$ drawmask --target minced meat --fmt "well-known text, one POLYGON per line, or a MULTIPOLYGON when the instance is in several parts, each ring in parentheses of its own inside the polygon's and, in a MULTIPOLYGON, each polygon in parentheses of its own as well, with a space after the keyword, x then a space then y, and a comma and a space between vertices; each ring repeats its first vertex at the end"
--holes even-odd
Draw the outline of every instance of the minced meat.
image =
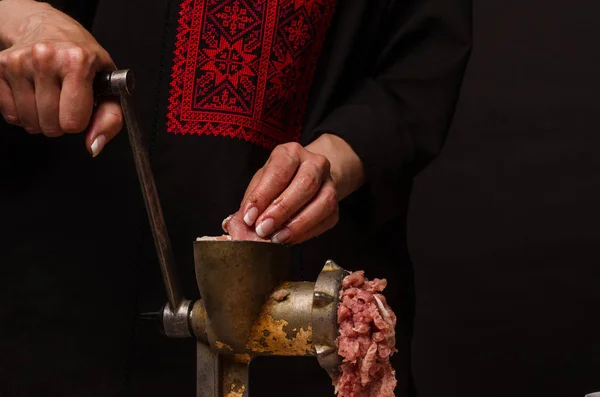
POLYGON ((339 355, 343 357, 343 362, 340 369, 340 376, 334 380, 335 390, 339 397, 393 397, 396 384, 395 372, 390 364, 390 356, 396 352, 395 345, 395 336, 396 316, 387 303, 385 298, 381 293, 387 285, 386 279, 375 279, 371 281, 365 278, 363 270, 351 274, 344 278, 338 310, 338 321, 340 328, 340 334, 336 342, 339 355))

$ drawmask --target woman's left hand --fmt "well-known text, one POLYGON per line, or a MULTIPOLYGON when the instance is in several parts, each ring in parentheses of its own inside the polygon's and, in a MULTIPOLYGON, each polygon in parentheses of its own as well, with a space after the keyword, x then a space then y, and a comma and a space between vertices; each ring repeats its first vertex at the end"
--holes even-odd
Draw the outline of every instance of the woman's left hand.
POLYGON ((271 240, 276 243, 296 244, 319 235, 335 226, 339 218, 338 201, 357 189, 363 182, 364 174, 361 161, 347 143, 340 138, 332 135, 325 134, 306 147, 293 143, 282 144, 275 148, 265 165, 254 176, 247 189, 237 216, 242 216, 245 224, 254 229, 258 237, 271 240))

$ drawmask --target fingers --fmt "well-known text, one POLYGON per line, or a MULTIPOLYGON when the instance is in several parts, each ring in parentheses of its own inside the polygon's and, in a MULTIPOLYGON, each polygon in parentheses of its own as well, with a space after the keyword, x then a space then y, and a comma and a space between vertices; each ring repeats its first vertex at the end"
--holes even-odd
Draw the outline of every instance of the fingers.
MULTIPOLYGON (((339 211, 336 211, 323 221, 314 228, 296 236, 293 240, 289 239, 282 243, 288 244, 298 244, 319 236, 327 231, 331 229, 336 225, 339 220, 339 211)), ((278 240, 279 236, 272 241, 276 243, 281 243, 278 240)))
POLYGON ((61 129, 67 133, 78 133, 83 131, 88 125, 91 118, 93 106, 93 92, 92 85, 94 74, 94 69, 90 64, 94 62, 93 57, 81 48, 76 47, 65 51, 63 63, 68 65, 67 71, 62 78, 62 88, 60 96, 60 109, 59 118, 61 129))
POLYGON ((269 159, 263 168, 262 176, 256 186, 248 196, 242 206, 244 216, 244 220, 248 226, 253 226, 259 215, 263 213, 268 206, 285 190, 290 183, 302 161, 304 149, 298 144, 294 143, 277 146, 273 151, 269 159))
POLYGON ((35 85, 36 106, 38 110, 38 122, 42 133, 49 137, 58 137, 63 135, 59 120, 59 109, 60 87, 60 83, 56 77, 51 74, 42 73, 35 75, 34 79, 35 85))
MULTIPOLYGON (((279 146, 274 150, 266 164, 253 178, 247 190, 241 207, 245 223, 249 226, 255 225, 255 232, 261 238, 272 236, 272 241, 280 243, 293 243, 303 241, 333 227, 337 221, 337 194, 335 184, 330 175, 330 163, 325 156, 310 152, 298 144, 290 143, 279 146)), ((224 228, 228 230, 227 221, 224 228)))
POLYGON ((329 176, 329 162, 324 156, 309 154, 308 160, 303 162, 299 168, 294 178, 287 188, 269 206, 259 217, 256 222, 256 233, 263 238, 269 236, 278 229, 311 200, 319 191, 323 183, 329 176))
POLYGON ((17 109, 20 124, 29 134, 39 134, 41 130, 39 125, 35 93, 33 85, 27 80, 23 79, 18 79, 9 78, 9 83, 11 86, 14 101, 17 109))
POLYGON ((94 155, 98 154, 104 146, 109 141, 121 130, 122 122, 121 110, 117 101, 106 101, 101 104, 96 114, 92 117, 94 100, 93 93, 93 81, 96 71, 114 69, 114 64, 107 53, 101 49, 89 34, 85 33, 86 42, 76 44, 67 40, 54 42, 43 40, 35 44, 16 47, 0 52, 0 113, 9 123, 21 125, 30 133, 42 133, 47 136, 54 137, 67 133, 78 133, 90 128, 86 142, 87 149, 94 155))
POLYGON ((261 178, 265 168, 261 168, 255 173, 244 194, 244 196, 242 200, 242 207, 248 200, 248 196, 253 192, 261 178))
POLYGON ((94 53, 79 47, 75 47, 67 51, 63 62, 67 67, 68 72, 63 77, 61 90, 59 119, 61 127, 66 133, 73 133, 82 132, 87 126, 86 145, 87 149, 94 158, 104 149, 105 145, 119 133, 123 125, 123 116, 118 98, 107 98, 100 101, 95 113, 93 113, 94 98, 93 93, 93 79, 97 70, 114 69, 114 64, 106 52, 102 51, 94 53))
POLYGON ((105 145, 117 135, 123 126, 123 118, 120 105, 119 100, 115 98, 102 100, 99 105, 92 119, 86 138, 86 146, 91 155, 95 157, 102 151, 105 145))
POLYGON ((20 125, 28 132, 32 134, 36 134, 41 132, 38 119, 36 100, 33 82, 27 78, 30 72, 31 66, 27 61, 27 55, 25 51, 13 51, 7 55, 3 54, 2 60, 3 70, 3 74, 10 88, 20 125))
POLYGON ((0 66, 0 114, 4 119, 7 123, 15 125, 20 125, 20 121, 18 115, 17 109, 13 98, 12 91, 10 86, 4 77, 1 65, 0 66))
POLYGON ((59 109, 60 87, 58 80, 48 75, 38 75, 35 79, 35 92, 36 104, 38 111, 38 123, 43 134, 49 137, 58 137, 63 135, 59 120, 59 109))
POLYGON ((338 200, 335 185, 332 179, 328 178, 319 191, 316 197, 301 211, 289 222, 283 228, 273 235, 272 241, 278 243, 284 243, 293 244, 302 242, 318 235, 335 226, 339 218, 338 200))
POLYGON ((33 80, 35 89, 36 106, 38 114, 38 123, 43 134, 49 137, 57 137, 63 135, 59 122, 59 103, 61 87, 59 78, 56 74, 53 66, 56 60, 56 53, 51 47, 45 44, 40 43, 34 45, 31 50, 31 58, 33 70, 30 74, 33 80))

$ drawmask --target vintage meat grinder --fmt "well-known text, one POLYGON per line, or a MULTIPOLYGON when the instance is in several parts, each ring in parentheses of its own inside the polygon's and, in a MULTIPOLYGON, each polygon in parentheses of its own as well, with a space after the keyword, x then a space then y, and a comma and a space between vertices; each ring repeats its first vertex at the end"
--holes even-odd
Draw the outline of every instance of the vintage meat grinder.
POLYGON ((326 263, 316 282, 288 282, 291 264, 290 250, 286 246, 263 242, 237 241, 196 241, 194 245, 195 267, 197 282, 202 299, 194 302, 184 299, 175 270, 171 246, 154 182, 147 151, 132 100, 134 81, 131 70, 119 70, 111 73, 99 74, 94 82, 96 95, 119 97, 152 230, 168 298, 168 302, 158 315, 161 331, 167 336, 177 338, 195 337, 197 341, 197 397, 249 397, 248 380, 249 364, 254 357, 262 355, 297 356, 316 356, 321 366, 332 376, 336 375, 341 361, 334 343, 338 333, 337 310, 342 279, 349 273, 331 261, 326 263))

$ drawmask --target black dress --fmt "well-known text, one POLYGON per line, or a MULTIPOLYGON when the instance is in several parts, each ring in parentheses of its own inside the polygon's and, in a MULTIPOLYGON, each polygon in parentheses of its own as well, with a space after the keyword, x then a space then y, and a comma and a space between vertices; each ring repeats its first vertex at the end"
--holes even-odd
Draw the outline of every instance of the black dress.
MULTIPOLYGON (((221 219, 235 211, 251 176, 267 159, 270 147, 277 142, 298 139, 306 144, 325 131, 344 137, 363 159, 369 183, 341 205, 341 221, 334 230, 295 249, 295 279, 314 280, 327 258, 349 269, 365 269, 370 276, 389 278, 387 297, 399 316, 397 355, 393 358, 399 381, 397 396, 408 395, 411 385, 409 364, 413 309, 412 271, 405 246, 406 203, 412 173, 434 155, 450 122, 470 46, 470 2, 465 0, 338 1, 319 56, 314 58, 315 73, 310 91, 305 86, 306 112, 283 130, 288 132, 278 141, 276 130, 266 139, 245 138, 239 131, 234 139, 219 133, 198 133, 197 125, 178 125, 187 119, 171 109, 185 100, 173 93, 179 88, 174 76, 183 64, 177 59, 187 9, 203 5, 256 7, 266 2, 252 1, 100 0, 96 9, 94 2, 63 1, 56 4, 92 27, 93 33, 121 68, 132 68, 137 74, 136 102, 149 141, 156 180, 186 296, 198 297, 193 275, 192 242, 197 236, 220 234, 221 219)), ((194 395, 194 341, 168 340, 157 334, 153 325, 137 320, 139 312, 155 310, 166 301, 125 133, 120 135, 94 160, 83 148, 83 136, 66 136, 52 141, 2 124, 0 138, 0 264, 0 396, 5 397, 46 395, 53 396, 133 396, 194 395)), ((283 388, 288 396, 330 396, 334 392, 326 375, 312 359, 264 359, 253 364, 251 389, 254 396, 277 396, 283 388)), ((280 1, 279 14, 299 3, 328 8, 332 1, 280 1)), ((293 114, 295 109, 275 107, 274 111, 293 114)), ((318 25, 307 32, 317 36, 318 25)), ((233 32, 229 44, 236 42, 233 32)))

